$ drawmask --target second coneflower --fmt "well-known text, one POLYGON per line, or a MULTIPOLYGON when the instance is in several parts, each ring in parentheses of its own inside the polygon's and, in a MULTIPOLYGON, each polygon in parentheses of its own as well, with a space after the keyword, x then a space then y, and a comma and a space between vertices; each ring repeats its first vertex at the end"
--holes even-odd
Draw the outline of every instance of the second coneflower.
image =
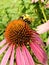
POLYGON ((37 31, 32 30, 26 22, 20 19, 19 20, 15 20, 9 23, 5 31, 4 36, 5 34, 5 39, 4 40, 0 42, 0 48, 3 44, 4 45, 3 48, 0 49, 0 56, 6 49, 6 52, 2 60, 1 59, 1 64, 0 65, 6 65, 8 61, 9 60, 10 60, 9 63, 9 65, 14 65, 14 54, 16 54, 16 65, 35 65, 35 64, 32 57, 29 52, 27 48, 27 45, 29 45, 32 51, 38 60, 44 65, 46 64, 47 60, 47 56, 45 52, 41 47, 43 44, 43 43, 39 36, 36 32, 37 31), (14 53, 14 51, 15 49, 16 51, 15 52, 17 53, 14 53))
POLYGON ((38 26, 37 27, 36 31, 40 34, 44 33, 45 32, 49 31, 49 19, 47 22, 38 26))
MULTIPOLYGON (((32 3, 35 3, 39 1, 40 0, 32 0, 32 3)), ((41 0, 41 2, 44 2, 44 0, 41 0)))

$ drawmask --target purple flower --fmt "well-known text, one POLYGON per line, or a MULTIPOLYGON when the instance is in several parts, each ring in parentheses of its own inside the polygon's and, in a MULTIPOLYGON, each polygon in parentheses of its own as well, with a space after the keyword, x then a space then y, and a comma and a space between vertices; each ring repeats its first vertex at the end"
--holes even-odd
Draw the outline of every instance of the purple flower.
POLYGON ((36 34, 36 31, 32 30, 27 23, 22 20, 15 20, 13 21, 8 24, 4 34, 5 38, 4 40, 0 42, 0 48, 2 45, 2 48, 0 50, 0 56, 6 49, 6 52, 4 56, 1 61, 0 65, 6 65, 9 59, 9 65, 14 65, 14 59, 16 59, 16 65, 35 65, 34 61, 32 57, 27 48, 28 44, 29 45, 32 51, 38 60, 44 65, 46 64, 47 60, 47 56, 45 52, 42 48, 43 44, 44 45, 37 32, 36 34), (16 58, 14 58, 14 55, 16 55, 16 58), (4 46, 3 47, 3 45, 4 45, 4 46))

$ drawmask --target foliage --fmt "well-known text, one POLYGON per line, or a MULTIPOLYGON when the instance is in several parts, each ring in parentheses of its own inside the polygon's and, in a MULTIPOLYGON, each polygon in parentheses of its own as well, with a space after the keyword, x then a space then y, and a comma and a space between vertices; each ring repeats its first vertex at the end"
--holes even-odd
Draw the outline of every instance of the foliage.
MULTIPOLYGON (((31 25, 30 25, 32 29, 36 29, 37 26, 47 21, 49 19, 49 8, 46 8, 45 6, 47 2, 49 2, 49 1, 47 1, 45 0, 44 3, 42 3, 40 1, 36 3, 31 3, 31 0, 0 0, 0 41, 3 40, 4 37, 4 34, 6 27, 7 26, 8 22, 12 21, 12 20, 14 20, 14 19, 18 19, 21 15, 23 15, 23 14, 28 14, 32 19, 31 25)), ((48 36, 49 35, 49 32, 47 32, 41 35, 40 35, 43 40, 43 42, 47 42, 48 36)), ((45 50, 48 51, 48 53, 49 53, 49 50, 45 50)), ((46 46, 49 49, 48 47, 49 47, 49 46, 46 46)), ((49 55, 49 54, 48 55, 49 55)), ((0 59, 1 59, 1 58, 0 59)))

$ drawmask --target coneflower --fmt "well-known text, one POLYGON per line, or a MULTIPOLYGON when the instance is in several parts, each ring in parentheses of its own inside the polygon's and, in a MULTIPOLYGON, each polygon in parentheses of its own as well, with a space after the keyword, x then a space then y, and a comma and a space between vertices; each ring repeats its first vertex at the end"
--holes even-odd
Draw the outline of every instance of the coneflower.
POLYGON ((3 44, 4 45, 3 48, 0 49, 0 56, 6 49, 6 52, 4 56, 1 61, 0 65, 6 65, 9 59, 9 65, 14 65, 14 55, 16 55, 16 65, 35 65, 34 61, 32 57, 27 48, 27 45, 29 45, 32 51, 38 60, 44 65, 46 64, 47 60, 47 56, 44 50, 42 49, 43 43, 38 34, 38 33, 35 32, 37 31, 32 30, 26 22, 20 19, 16 20, 11 21, 9 24, 8 24, 4 34, 5 38, 4 40, 0 42, 0 48, 3 44), (15 50, 15 54, 14 52, 15 50))

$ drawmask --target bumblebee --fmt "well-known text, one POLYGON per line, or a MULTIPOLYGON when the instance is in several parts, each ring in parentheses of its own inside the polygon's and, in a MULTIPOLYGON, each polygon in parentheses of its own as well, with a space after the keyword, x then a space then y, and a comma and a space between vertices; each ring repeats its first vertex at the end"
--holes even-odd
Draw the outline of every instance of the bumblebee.
POLYGON ((31 23, 32 20, 28 14, 27 14, 20 16, 19 20, 20 19, 21 19, 28 23, 28 24, 32 24, 31 23))

